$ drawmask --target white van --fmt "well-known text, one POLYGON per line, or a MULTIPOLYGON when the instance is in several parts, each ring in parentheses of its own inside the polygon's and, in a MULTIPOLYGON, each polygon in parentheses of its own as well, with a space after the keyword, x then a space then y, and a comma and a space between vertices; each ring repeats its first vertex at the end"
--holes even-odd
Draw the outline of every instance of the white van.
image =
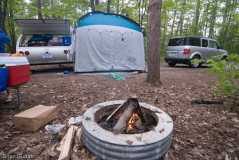
POLYGON ((42 64, 52 64, 73 63, 72 36, 69 21, 65 20, 48 20, 24 19, 20 19, 16 21, 17 25, 19 26, 22 34, 18 39, 16 47, 16 52, 24 53, 27 57, 31 65, 42 64))

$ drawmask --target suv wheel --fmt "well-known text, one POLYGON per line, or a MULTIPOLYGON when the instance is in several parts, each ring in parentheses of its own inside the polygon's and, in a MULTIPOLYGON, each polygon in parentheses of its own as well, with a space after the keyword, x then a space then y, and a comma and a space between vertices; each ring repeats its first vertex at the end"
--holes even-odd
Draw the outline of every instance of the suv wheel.
POLYGON ((199 68, 201 66, 202 62, 201 61, 201 57, 199 56, 195 56, 191 59, 190 63, 190 67, 195 68, 199 68))
POLYGON ((171 61, 167 63, 169 64, 168 65, 171 67, 175 67, 176 63, 176 62, 171 61))
POLYGON ((222 60, 226 60, 227 62, 227 56, 224 56, 220 59, 222 60))

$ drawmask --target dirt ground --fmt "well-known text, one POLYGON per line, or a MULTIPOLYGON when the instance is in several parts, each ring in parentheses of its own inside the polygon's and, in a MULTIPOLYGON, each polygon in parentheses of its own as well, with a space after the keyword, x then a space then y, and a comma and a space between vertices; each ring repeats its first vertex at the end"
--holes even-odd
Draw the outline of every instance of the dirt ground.
MULTIPOLYGON (((21 88, 22 100, 21 111, 39 104, 48 105, 58 105, 61 109, 57 118, 51 123, 60 123, 65 124, 71 116, 75 116, 82 115, 87 108, 97 103, 111 100, 126 99, 131 95, 137 95, 140 100, 154 105, 167 112, 174 119, 174 127, 173 142, 167 157, 168 160, 223 160, 227 158, 234 160, 239 159, 239 118, 237 114, 225 111, 223 105, 192 105, 191 102, 196 99, 213 100, 218 100, 218 98, 213 96, 213 90, 216 84, 216 78, 207 73, 207 68, 195 69, 184 67, 169 68, 164 65, 161 72, 162 87, 154 87, 145 82, 146 74, 136 74, 128 75, 124 81, 117 81, 113 79, 108 75, 88 75, 74 74, 64 75, 62 70, 48 72, 42 71, 34 73, 30 82, 25 85, 21 88)), ((49 147, 54 143, 50 141, 51 137, 45 130, 44 127, 39 131, 35 133, 28 133, 17 130, 14 126, 12 119, 14 114, 18 113, 19 111, 0 110, 0 155, 31 155, 33 159, 57 159, 55 154, 49 151, 49 147)), ((95 159, 84 147, 78 150, 76 159, 80 159, 84 160, 91 159, 95 159)), ((5 105, 1 102, 0 107, 5 105)))

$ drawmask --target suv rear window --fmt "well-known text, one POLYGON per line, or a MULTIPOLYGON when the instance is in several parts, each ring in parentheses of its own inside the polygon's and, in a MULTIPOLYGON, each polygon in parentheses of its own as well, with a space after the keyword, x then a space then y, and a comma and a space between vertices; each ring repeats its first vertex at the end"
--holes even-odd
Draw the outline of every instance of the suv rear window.
POLYGON ((71 37, 68 35, 60 35, 42 34, 36 34, 32 35, 23 35, 20 42, 20 47, 33 47, 50 46, 70 46, 71 44, 71 37))
POLYGON ((200 38, 192 37, 188 37, 184 38, 174 38, 169 40, 169 42, 168 46, 182 46, 186 45, 195 46, 201 46, 201 43, 200 38))
POLYGON ((169 42, 168 46, 182 46, 186 45, 186 38, 173 38, 175 39, 170 39, 169 42))

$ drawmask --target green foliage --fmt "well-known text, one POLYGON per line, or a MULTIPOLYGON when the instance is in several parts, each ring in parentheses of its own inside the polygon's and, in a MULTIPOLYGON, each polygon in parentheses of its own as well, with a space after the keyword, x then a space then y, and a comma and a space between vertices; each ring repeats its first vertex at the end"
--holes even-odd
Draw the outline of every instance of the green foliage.
POLYGON ((203 60, 201 59, 193 59, 192 61, 191 59, 191 64, 196 65, 202 64, 203 62, 203 60))
POLYGON ((217 88, 218 88, 217 93, 220 93, 225 95, 228 96, 238 95, 239 93, 239 55, 235 54, 231 54, 227 59, 227 60, 220 61, 210 60, 209 64, 211 65, 210 71, 215 74, 217 75, 219 82, 217 88))
MULTIPOLYGON (((239 11, 238 13, 239 4, 237 1, 227 0, 196 0, 192 1, 184 0, 164 0, 162 5, 161 20, 161 42, 160 46, 161 54, 164 54, 166 49, 169 38, 176 36, 195 35, 205 36, 208 37, 210 32, 211 36, 219 41, 223 48, 232 53, 238 53, 239 49, 239 11)), ((72 25, 83 15, 92 10, 91 9, 90 0, 41 0, 42 4, 41 10, 43 18, 69 19, 72 25)), ((13 26, 16 31, 16 39, 19 34, 17 26, 13 23, 9 23, 9 20, 20 19, 34 19, 38 17, 38 7, 37 2, 40 0, 5 0, 8 4, 8 10, 5 22, 6 29, 10 36, 15 36, 10 34, 13 30, 13 26), (9 17, 11 9, 13 13, 11 18, 9 17)), ((148 10, 149 0, 111 0, 111 12, 125 15, 139 23, 144 27, 147 35, 148 28, 148 10)), ((106 11, 107 5, 107 0, 95 6, 97 11, 106 11)), ((2 10, 4 8, 0 9, 1 14, 2 10)))

